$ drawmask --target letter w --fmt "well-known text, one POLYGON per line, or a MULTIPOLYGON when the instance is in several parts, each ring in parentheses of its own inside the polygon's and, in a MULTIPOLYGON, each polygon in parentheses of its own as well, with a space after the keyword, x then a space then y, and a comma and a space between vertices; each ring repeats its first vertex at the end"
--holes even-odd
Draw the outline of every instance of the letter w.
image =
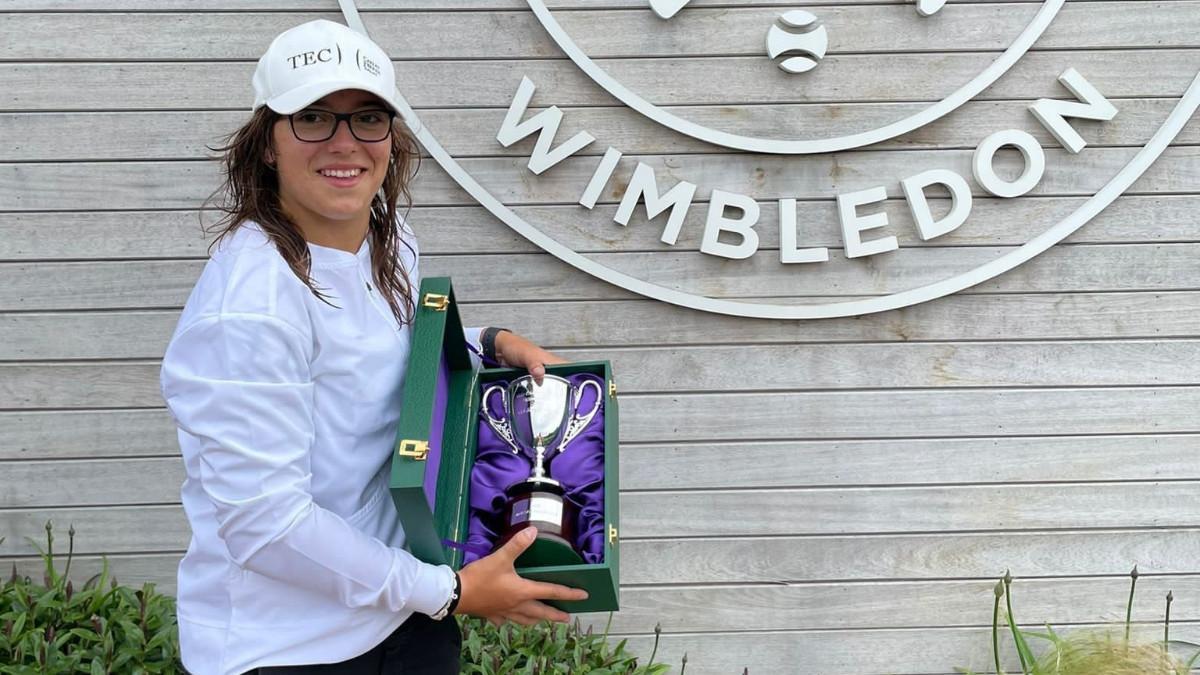
POLYGON ((518 123, 525 113, 536 87, 528 77, 523 77, 496 138, 505 148, 536 132, 540 132, 534 149, 528 163, 528 167, 534 174, 540 174, 562 160, 578 151, 595 140, 588 132, 581 131, 552 150, 551 148, 563 115, 561 110, 555 105, 522 122, 518 123))

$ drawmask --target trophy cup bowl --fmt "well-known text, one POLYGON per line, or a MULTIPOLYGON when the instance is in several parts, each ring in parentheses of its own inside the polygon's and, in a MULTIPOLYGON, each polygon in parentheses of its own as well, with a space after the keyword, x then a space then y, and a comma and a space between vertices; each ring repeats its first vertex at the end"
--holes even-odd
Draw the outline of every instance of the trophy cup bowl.
POLYGON ((530 476, 507 487, 501 526, 503 530, 496 547, 501 546, 519 532, 532 526, 538 529, 538 537, 522 557, 544 565, 580 564, 584 561, 573 543, 579 508, 566 496, 566 491, 560 482, 550 477, 549 465, 586 422, 577 416, 575 408, 579 399, 579 392, 567 379, 547 374, 539 386, 530 375, 516 378, 505 387, 494 385, 485 391, 483 413, 487 422, 518 453, 531 460, 532 472, 530 476), (503 419, 492 417, 488 403, 496 394, 502 394, 503 419))

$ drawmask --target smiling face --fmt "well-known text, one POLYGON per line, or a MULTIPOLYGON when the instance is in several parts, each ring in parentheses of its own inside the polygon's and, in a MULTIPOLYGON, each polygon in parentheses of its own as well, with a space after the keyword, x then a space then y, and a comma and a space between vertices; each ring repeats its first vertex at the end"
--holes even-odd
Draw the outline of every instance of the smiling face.
MULTIPOLYGON (((288 116, 276 121, 272 129, 273 150, 266 159, 274 162, 279 177, 279 200, 281 209, 302 231, 306 239, 315 243, 343 242, 364 236, 368 228, 371 204, 386 177, 392 148, 390 136, 378 142, 363 142, 353 136, 347 123, 339 121, 334 136, 322 142, 300 141, 293 132, 288 116)), ((337 113, 351 113, 369 109, 387 110, 386 104, 370 93, 357 90, 342 90, 321 98, 307 108, 337 113)), ((296 113, 298 118, 305 112, 296 113)))

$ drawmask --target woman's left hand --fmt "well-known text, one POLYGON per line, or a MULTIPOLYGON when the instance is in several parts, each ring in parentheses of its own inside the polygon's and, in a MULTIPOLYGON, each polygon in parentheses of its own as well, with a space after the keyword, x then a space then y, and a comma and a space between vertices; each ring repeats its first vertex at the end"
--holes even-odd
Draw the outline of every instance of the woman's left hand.
POLYGON ((567 361, 559 357, 535 344, 523 337, 512 332, 506 330, 499 332, 495 340, 495 345, 497 360, 504 366, 526 369, 534 378, 535 382, 540 385, 544 377, 546 365, 563 363, 567 361))

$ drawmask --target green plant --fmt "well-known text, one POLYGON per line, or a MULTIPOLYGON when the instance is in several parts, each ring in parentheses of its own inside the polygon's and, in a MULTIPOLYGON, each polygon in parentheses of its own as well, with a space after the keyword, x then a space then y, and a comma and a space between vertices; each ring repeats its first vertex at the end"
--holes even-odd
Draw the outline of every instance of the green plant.
MULTIPOLYGON (((654 647, 647 665, 639 665, 637 657, 625 652, 626 641, 622 640, 613 647, 608 641, 608 625, 602 634, 593 632, 591 626, 584 631, 578 621, 570 625, 545 622, 529 627, 507 624, 497 627, 483 620, 470 617, 459 617, 463 634, 462 675, 497 675, 513 673, 533 675, 660 675, 670 671, 669 665, 653 663, 662 629, 656 625, 654 647)), ((686 654, 682 666, 686 670, 686 654)))
MULTIPOLYGON (((1012 637, 1022 675, 1187 675, 1200 657, 1199 650, 1186 662, 1170 653, 1171 646, 1200 647, 1191 643, 1169 640, 1170 610, 1174 595, 1169 591, 1166 597, 1166 614, 1162 641, 1140 637, 1131 638, 1133 600, 1138 574, 1136 565, 1131 572, 1131 581, 1123 633, 1114 627, 1097 630, 1078 630, 1066 636, 1060 635, 1047 623, 1045 633, 1027 631, 1017 626, 1012 610, 1011 574, 1007 572, 994 588, 992 635, 993 662, 997 673, 1004 675, 1000 663, 1000 600, 1005 599, 1005 621, 1012 637), (1047 650, 1039 659, 1030 647, 1029 638, 1035 638, 1049 643, 1047 650)), ((959 668, 959 672, 976 675, 974 671, 959 668)))
MULTIPOLYGON (((69 577, 74 551, 75 527, 68 529, 69 543, 64 570, 60 574, 55 564, 53 524, 47 521, 45 550, 31 539, 45 566, 41 585, 18 573, 14 562, 10 578, 0 586, 0 675, 32 675, 85 673, 89 675, 123 674, 140 675, 181 673, 174 599, 156 592, 153 583, 136 590, 120 585, 110 574, 107 560, 102 560, 102 569, 77 591, 69 577)), ((638 658, 626 652, 624 639, 614 646, 607 642, 607 626, 603 635, 581 630, 578 622, 571 626, 545 623, 530 627, 507 625, 497 628, 480 619, 460 619, 464 635, 463 674, 527 674, 662 675, 670 670, 668 666, 654 663, 661 628, 656 627, 654 649, 647 665, 638 665, 638 658)))
POLYGON ((107 560, 102 563, 102 570, 76 590, 69 576, 73 553, 75 529, 69 528, 69 545, 65 569, 61 574, 55 569, 53 524, 46 522, 46 550, 30 539, 30 543, 38 550, 45 567, 41 585, 18 574, 14 563, 11 576, 0 588, 0 665, 0 674, 16 675, 87 673, 93 675, 112 673, 148 674, 182 672, 179 658, 174 599, 156 592, 153 584, 145 584, 139 591, 122 586, 110 577, 107 560))

